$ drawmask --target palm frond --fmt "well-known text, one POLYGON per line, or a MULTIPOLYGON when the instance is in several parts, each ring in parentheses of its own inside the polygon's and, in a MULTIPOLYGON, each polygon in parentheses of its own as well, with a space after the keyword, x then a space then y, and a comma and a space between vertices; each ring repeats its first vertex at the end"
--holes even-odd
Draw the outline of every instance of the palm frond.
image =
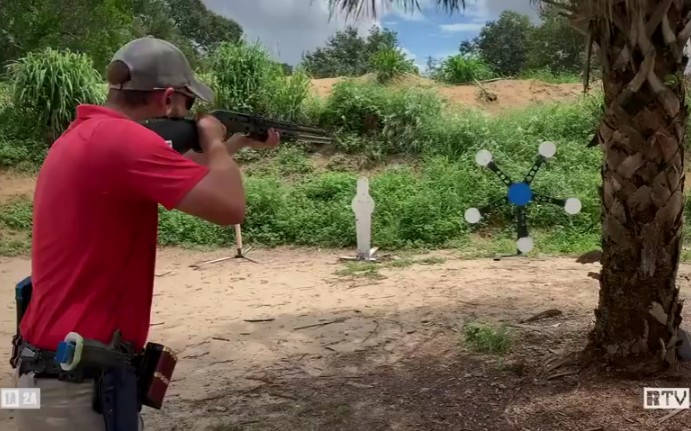
MULTIPOLYGON (((329 0, 329 7, 331 15, 338 10, 346 17, 352 17, 359 18, 365 16, 376 18, 378 10, 395 5, 403 8, 406 13, 410 11, 421 10, 420 3, 424 0, 329 0)), ((542 3, 551 5, 574 14, 590 16, 597 15, 610 18, 613 4, 620 1, 630 1, 628 0, 524 0, 528 3, 538 5, 542 3)), ((438 8, 442 8, 449 13, 461 12, 466 6, 466 0, 429 0, 429 2, 435 3, 438 8)))
MULTIPOLYGON (((345 17, 352 17, 359 18, 365 16, 370 16, 376 18, 378 10, 384 7, 395 5, 402 7, 405 12, 414 11, 421 11, 420 0, 329 0, 329 9, 332 14, 339 9, 345 17)), ((465 0, 431 0, 439 7, 450 13, 457 12, 465 8, 465 0)))

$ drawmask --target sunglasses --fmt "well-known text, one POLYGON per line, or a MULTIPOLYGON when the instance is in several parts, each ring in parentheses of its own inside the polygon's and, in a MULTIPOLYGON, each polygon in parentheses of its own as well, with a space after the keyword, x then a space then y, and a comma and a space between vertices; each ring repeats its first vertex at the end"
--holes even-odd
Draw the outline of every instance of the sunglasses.
POLYGON ((185 90, 179 89, 175 89, 174 92, 182 95, 185 96, 185 100, 186 108, 187 110, 191 110, 194 105, 196 98, 196 96, 185 90))

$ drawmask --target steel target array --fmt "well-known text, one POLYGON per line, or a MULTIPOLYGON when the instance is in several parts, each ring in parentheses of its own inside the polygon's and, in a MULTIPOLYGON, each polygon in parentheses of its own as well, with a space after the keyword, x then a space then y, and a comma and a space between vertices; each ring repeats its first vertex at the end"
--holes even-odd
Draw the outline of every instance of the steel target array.
POLYGON ((539 147, 537 160, 521 182, 515 182, 502 172, 493 160, 492 154, 487 150, 480 150, 476 155, 475 160, 477 164, 494 172, 508 189, 507 196, 479 208, 469 208, 465 213, 465 220, 471 224, 476 224, 492 210, 502 203, 507 202, 515 207, 515 212, 517 235, 517 247, 518 255, 531 251, 534 246, 534 241, 529 235, 527 224, 526 207, 534 202, 553 204, 564 208, 566 213, 572 215, 580 213, 582 207, 581 202, 578 198, 559 199, 535 193, 531 185, 534 178, 542 165, 556 154, 556 145, 551 142, 543 142, 539 147))

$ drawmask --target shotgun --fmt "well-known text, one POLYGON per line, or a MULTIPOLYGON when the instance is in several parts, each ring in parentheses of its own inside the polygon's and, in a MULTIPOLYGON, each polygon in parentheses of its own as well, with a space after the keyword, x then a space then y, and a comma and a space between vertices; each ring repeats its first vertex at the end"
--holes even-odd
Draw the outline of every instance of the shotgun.
MULTIPOLYGON (((281 141, 300 141, 317 144, 331 144, 331 139, 324 130, 300 125, 294 123, 272 120, 258 116, 222 110, 217 110, 210 113, 218 119, 225 125, 228 134, 226 138, 238 133, 244 134, 253 139, 263 141, 267 139, 269 129, 273 128, 280 133, 281 141)), ((199 153, 203 152, 199 144, 197 125, 194 119, 166 117, 145 120, 142 124, 162 137, 170 144, 173 149, 182 154, 191 149, 199 153)))

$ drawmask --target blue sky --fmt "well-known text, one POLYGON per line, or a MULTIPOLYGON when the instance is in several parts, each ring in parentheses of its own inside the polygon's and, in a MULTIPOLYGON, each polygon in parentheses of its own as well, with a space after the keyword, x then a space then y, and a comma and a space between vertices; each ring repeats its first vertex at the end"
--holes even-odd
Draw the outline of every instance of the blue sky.
MULTIPOLYGON (((374 24, 397 32, 402 50, 411 56, 419 66, 424 66, 426 57, 442 58, 457 52, 460 42, 475 37, 485 22, 496 19, 503 10, 511 10, 526 14, 537 20, 537 8, 528 0, 468 0, 465 11, 451 15, 435 6, 434 0, 421 0, 422 12, 403 11, 393 8, 381 7, 377 19, 365 17, 357 21, 348 20, 338 15, 329 20, 328 0, 203 0, 207 7, 238 22, 243 28, 247 39, 260 41, 277 60, 295 65, 300 61, 303 53, 324 45, 329 36, 349 25, 354 25, 364 36, 374 24)), ((387 0, 377 0, 383 4, 387 0)))
POLYGON ((478 14, 471 10, 460 13, 455 13, 451 15, 447 12, 433 8, 425 8, 422 13, 400 12, 394 12, 384 16, 381 22, 382 27, 396 31, 399 38, 399 43, 407 54, 414 58, 418 64, 423 65, 427 56, 438 58, 443 58, 457 52, 460 43, 464 40, 468 40, 477 36, 482 26, 488 21, 492 19, 478 14))

